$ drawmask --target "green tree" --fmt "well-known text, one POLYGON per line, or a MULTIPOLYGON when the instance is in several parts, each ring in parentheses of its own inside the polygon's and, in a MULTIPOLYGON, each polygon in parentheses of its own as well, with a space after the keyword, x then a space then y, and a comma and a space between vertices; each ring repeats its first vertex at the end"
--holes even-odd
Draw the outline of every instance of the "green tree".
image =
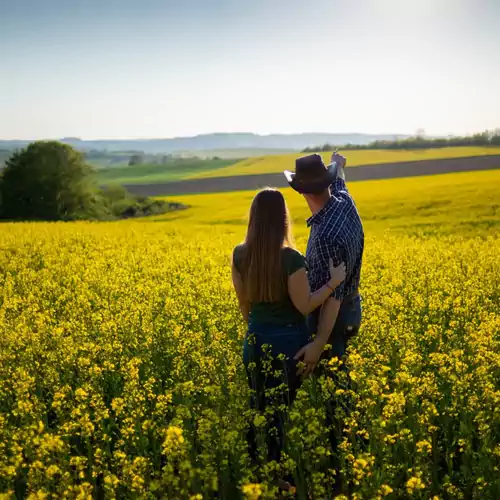
POLYGON ((139 154, 134 154, 130 157, 128 165, 131 166, 142 164, 144 162, 144 158, 143 155, 139 154))
POLYGON ((83 155, 68 145, 55 141, 37 141, 16 152, 7 160, 0 185, 1 214, 4 218, 17 219, 66 220, 90 217, 95 208, 97 188, 93 181, 92 168, 84 162, 83 155))
POLYGON ((490 139, 490 144, 493 146, 500 146, 500 129, 495 129, 492 133, 492 135, 490 139))

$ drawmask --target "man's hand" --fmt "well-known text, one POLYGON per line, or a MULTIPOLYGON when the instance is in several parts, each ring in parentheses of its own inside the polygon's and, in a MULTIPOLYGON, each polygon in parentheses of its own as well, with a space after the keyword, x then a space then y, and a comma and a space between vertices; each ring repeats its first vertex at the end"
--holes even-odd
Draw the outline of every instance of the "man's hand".
POLYGON ((332 154, 331 159, 331 163, 335 162, 337 165, 337 177, 341 178, 345 180, 345 176, 344 169, 346 165, 347 161, 347 159, 336 151, 332 154))
POLYGON ((324 345, 316 340, 311 342, 299 350, 294 357, 295 361, 296 360, 300 361, 305 364, 299 367, 297 371, 297 375, 301 375, 305 377, 311 374, 314 370, 318 362, 323 351, 324 345))
POLYGON ((335 151, 332 155, 331 157, 331 161, 332 163, 334 162, 339 166, 337 167, 343 168, 346 166, 347 160, 344 156, 335 151))

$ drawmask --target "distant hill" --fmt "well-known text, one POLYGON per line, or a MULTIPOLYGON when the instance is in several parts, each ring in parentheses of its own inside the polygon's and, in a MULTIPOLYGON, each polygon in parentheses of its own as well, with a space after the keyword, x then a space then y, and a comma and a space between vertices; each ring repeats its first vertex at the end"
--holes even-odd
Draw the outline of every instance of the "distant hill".
MULTIPOLYGON (((340 134, 322 133, 282 134, 261 135, 250 133, 215 133, 190 137, 183 137, 167 139, 101 140, 82 140, 78 138, 63 138, 59 140, 82 151, 103 150, 118 152, 125 152, 140 151, 147 154, 225 150, 245 149, 250 150, 256 149, 273 150, 301 150, 307 147, 313 147, 325 143, 342 145, 347 143, 356 144, 367 144, 376 140, 390 140, 406 138, 410 136, 398 134, 379 134, 345 133, 340 134)), ((16 141, 0 140, 0 149, 14 149, 23 147, 32 141, 20 140, 16 141)))

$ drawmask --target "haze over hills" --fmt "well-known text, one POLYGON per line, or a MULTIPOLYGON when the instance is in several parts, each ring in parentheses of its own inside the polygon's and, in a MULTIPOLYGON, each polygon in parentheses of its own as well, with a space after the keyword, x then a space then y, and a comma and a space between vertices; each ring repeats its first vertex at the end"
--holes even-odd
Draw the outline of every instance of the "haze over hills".
MULTIPOLYGON (((327 143, 341 145, 349 143, 364 145, 376 140, 391 140, 409 137, 408 135, 396 134, 331 133, 274 134, 262 135, 251 133, 214 133, 189 137, 181 137, 165 139, 111 139, 85 140, 67 137, 59 140, 83 151, 98 150, 114 151, 118 152, 141 151, 147 154, 172 153, 183 151, 201 151, 235 149, 265 149, 298 150, 327 143)), ((26 140, 0 140, 0 149, 9 150, 23 147, 32 141, 26 140)))

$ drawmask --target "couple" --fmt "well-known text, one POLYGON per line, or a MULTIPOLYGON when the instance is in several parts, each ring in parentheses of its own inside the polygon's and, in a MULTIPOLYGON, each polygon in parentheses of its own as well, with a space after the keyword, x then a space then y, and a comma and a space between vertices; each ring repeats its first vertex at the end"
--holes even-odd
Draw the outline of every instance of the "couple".
MULTIPOLYGON (((363 228, 356 206, 346 187, 344 169, 347 160, 335 151, 329 166, 325 166, 320 155, 314 154, 296 159, 296 173, 285 171, 286 178, 292 188, 303 195, 312 213, 306 224, 311 228, 305 257, 293 247, 290 216, 283 196, 280 191, 270 188, 260 191, 252 201, 246 240, 233 251, 232 276, 241 311, 248 326, 243 355, 250 386, 253 390, 252 407, 260 411, 276 402, 275 389, 285 382, 287 388, 283 408, 289 407, 293 402, 303 377, 312 374, 320 358, 343 357, 349 337, 357 333, 361 320, 361 301, 358 290, 364 243, 363 228), (266 360, 269 354, 272 358, 269 364, 266 360), (281 377, 276 375, 281 369, 281 377)), ((267 460, 280 460, 283 443, 284 411, 275 411, 268 417, 267 460)), ((249 432, 249 448, 251 457, 257 461, 255 430, 252 425, 249 432)))

